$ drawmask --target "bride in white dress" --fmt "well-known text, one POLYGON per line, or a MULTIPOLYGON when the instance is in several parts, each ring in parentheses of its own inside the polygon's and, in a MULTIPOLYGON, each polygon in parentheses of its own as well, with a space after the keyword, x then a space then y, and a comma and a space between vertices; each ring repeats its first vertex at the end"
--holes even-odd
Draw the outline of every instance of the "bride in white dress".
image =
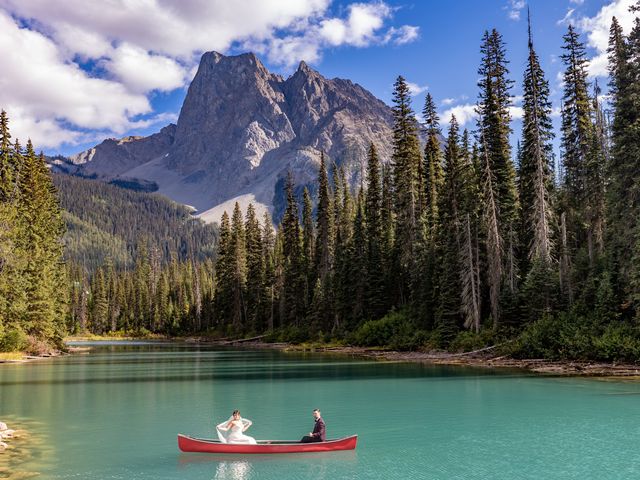
POLYGON ((234 410, 232 416, 226 421, 217 425, 216 429, 220 440, 223 443, 238 444, 257 444, 256 440, 252 437, 244 434, 243 432, 247 430, 253 423, 249 420, 241 417, 239 410, 234 410))

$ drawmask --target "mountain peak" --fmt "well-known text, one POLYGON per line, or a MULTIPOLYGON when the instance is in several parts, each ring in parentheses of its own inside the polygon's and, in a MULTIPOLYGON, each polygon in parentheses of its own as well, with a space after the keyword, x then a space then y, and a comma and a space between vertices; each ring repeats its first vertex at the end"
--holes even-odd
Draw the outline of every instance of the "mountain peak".
POLYGON ((215 51, 204 52, 201 58, 200 68, 207 66, 213 67, 219 65, 226 65, 227 68, 243 68, 244 66, 248 66, 268 72, 257 56, 252 52, 248 52, 237 55, 227 56, 215 51))
POLYGON ((319 75, 317 71, 316 71, 310 67, 308 65, 305 61, 300 61, 300 62, 296 71, 296 73, 301 73, 307 76, 310 76, 319 75))
POLYGON ((217 64, 221 59, 225 57, 224 55, 218 52, 214 51, 208 51, 210 52, 206 52, 202 55, 200 63, 201 65, 207 63, 217 64))

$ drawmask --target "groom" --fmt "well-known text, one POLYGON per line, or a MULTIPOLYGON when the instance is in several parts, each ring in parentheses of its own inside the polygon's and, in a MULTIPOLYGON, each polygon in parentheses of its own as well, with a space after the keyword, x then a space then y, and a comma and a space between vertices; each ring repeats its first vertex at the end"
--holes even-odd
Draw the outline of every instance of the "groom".
POLYGON ((309 433, 309 435, 303 437, 301 440, 302 443, 317 442, 322 442, 326 441, 326 429, 324 421, 321 417, 321 413, 319 409, 313 409, 313 415, 315 422, 313 432, 309 433))

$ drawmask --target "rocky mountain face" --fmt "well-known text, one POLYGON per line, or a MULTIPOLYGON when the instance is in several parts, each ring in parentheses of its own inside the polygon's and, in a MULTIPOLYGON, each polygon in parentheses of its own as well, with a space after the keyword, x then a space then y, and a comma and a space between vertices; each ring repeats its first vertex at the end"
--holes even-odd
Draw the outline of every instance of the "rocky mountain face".
POLYGON ((193 206, 205 221, 217 221, 224 210, 230 211, 237 200, 244 209, 250 200, 261 210, 267 209, 278 218, 283 203, 282 180, 290 170, 299 189, 315 183, 321 151, 325 152, 329 164, 343 165, 350 180, 357 184, 366 166, 366 154, 370 142, 375 144, 383 161, 391 157, 392 119, 391 109, 362 87, 347 80, 325 78, 302 62, 295 73, 287 79, 269 72, 253 53, 227 57, 214 51, 203 54, 196 76, 190 86, 177 122, 148 137, 129 137, 120 140, 110 139, 91 149, 69 158, 74 173, 112 180, 138 179, 157 184, 160 192, 181 203, 193 206))
POLYGON ((69 158, 75 165, 83 165, 83 172, 89 175, 97 174, 99 176, 118 176, 154 157, 167 153, 174 141, 176 125, 170 124, 154 134, 147 137, 138 137, 132 136, 119 139, 106 139, 100 144, 86 151, 74 155, 69 158))

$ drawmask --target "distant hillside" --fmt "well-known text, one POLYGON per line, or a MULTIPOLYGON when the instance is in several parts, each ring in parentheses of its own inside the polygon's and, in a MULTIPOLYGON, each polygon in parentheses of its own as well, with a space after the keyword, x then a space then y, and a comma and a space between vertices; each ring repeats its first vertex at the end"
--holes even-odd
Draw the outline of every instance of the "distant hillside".
POLYGON ((177 260, 210 258, 214 256, 217 236, 217 228, 191 216, 189 209, 157 194, 139 192, 121 188, 100 181, 54 173, 53 179, 58 192, 67 227, 65 238, 67 260, 81 263, 91 270, 104 262, 108 256, 118 268, 131 266, 138 241, 144 240, 160 249, 163 261, 168 261, 174 254, 177 260))

